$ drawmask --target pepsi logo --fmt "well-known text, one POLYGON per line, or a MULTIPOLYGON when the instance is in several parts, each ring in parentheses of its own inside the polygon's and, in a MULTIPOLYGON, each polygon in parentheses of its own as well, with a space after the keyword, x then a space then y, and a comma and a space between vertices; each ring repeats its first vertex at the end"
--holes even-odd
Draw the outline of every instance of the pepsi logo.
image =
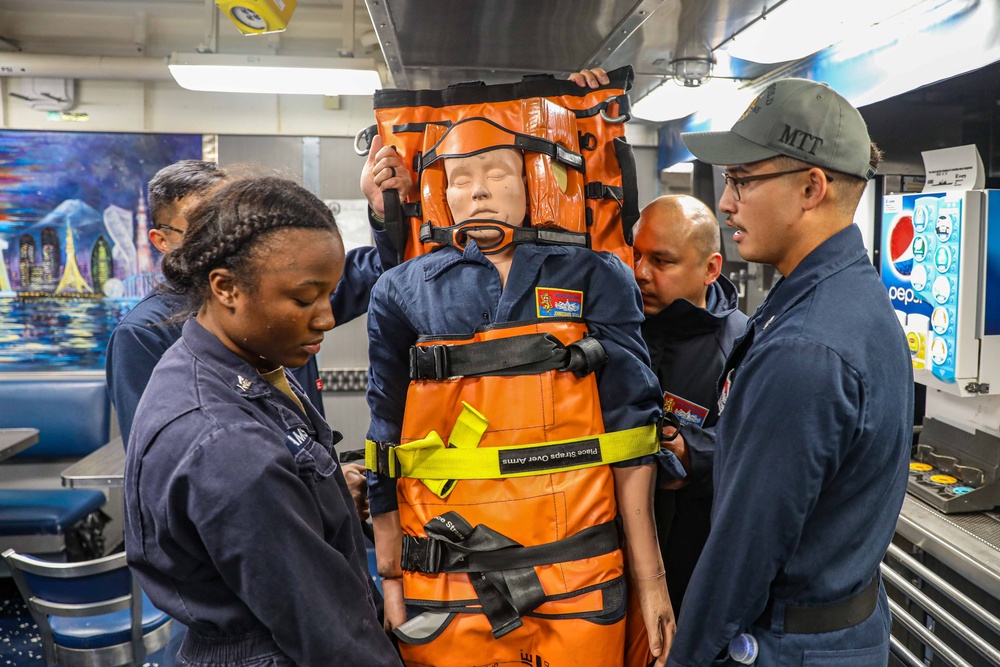
POLYGON ((912 247, 915 234, 912 217, 907 215, 896 218, 889 231, 889 241, 890 265, 899 278, 908 279, 912 272, 914 261, 912 247))

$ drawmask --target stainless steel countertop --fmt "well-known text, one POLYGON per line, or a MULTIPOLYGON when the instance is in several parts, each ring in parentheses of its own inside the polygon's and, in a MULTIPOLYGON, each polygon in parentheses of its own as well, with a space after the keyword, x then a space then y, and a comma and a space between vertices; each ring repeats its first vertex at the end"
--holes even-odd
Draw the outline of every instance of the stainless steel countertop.
POLYGON ((97 487, 123 487, 125 460, 125 449, 120 436, 63 470, 61 475, 63 485, 72 488, 97 487))
POLYGON ((928 553, 994 597, 1000 600, 1000 515, 996 512, 980 512, 964 514, 944 514, 907 494, 897 524, 897 533, 928 553))
POLYGON ((38 429, 32 428, 0 428, 0 461, 5 460, 30 447, 39 441, 39 433, 38 429))

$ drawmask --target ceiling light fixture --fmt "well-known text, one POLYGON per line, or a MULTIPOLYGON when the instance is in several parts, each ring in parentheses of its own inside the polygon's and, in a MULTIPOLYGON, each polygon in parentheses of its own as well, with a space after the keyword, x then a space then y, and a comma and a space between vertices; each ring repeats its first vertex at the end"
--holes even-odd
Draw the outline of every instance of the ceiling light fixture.
POLYGON ((373 59, 206 54, 192 53, 174 53, 169 57, 168 67, 173 77, 180 86, 189 90, 209 92, 338 95, 371 95, 382 86, 373 59))
POLYGON ((774 63, 801 59, 838 43, 857 31, 873 25, 921 3, 916 0, 843 0, 819 3, 812 0, 784 0, 765 10, 754 20, 717 47, 725 49, 730 56, 758 63, 774 63))
POLYGON ((710 55, 703 57, 686 57, 676 58, 670 62, 670 66, 674 82, 685 87, 697 87, 703 85, 711 78, 713 69, 716 62, 710 55))

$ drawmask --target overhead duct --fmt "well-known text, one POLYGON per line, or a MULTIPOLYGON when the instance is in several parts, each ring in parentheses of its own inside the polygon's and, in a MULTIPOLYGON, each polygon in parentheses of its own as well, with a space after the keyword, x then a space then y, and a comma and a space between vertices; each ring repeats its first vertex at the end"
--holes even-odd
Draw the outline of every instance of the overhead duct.
POLYGON ((166 58, 142 57, 41 55, 16 53, 1 53, 0 58, 0 76, 67 79, 163 81, 173 81, 168 69, 166 58))

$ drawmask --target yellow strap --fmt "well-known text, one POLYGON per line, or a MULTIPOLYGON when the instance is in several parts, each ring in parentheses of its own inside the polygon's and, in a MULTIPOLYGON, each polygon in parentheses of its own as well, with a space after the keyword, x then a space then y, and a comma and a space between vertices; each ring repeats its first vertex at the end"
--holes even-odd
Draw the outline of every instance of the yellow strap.
MULTIPOLYGON (((502 479, 569 471, 618 462, 656 453, 660 446, 654 424, 621 431, 573 439, 494 448, 490 447, 476 448, 446 447, 439 434, 433 431, 427 437, 402 445, 392 447, 389 458, 389 476, 414 478, 425 480, 502 479)), ((366 466, 375 470, 377 443, 366 441, 366 466)))
POLYGON ((488 419, 466 402, 462 401, 463 410, 460 414, 449 437, 449 445, 461 449, 472 449, 477 448, 489 424, 488 419))

